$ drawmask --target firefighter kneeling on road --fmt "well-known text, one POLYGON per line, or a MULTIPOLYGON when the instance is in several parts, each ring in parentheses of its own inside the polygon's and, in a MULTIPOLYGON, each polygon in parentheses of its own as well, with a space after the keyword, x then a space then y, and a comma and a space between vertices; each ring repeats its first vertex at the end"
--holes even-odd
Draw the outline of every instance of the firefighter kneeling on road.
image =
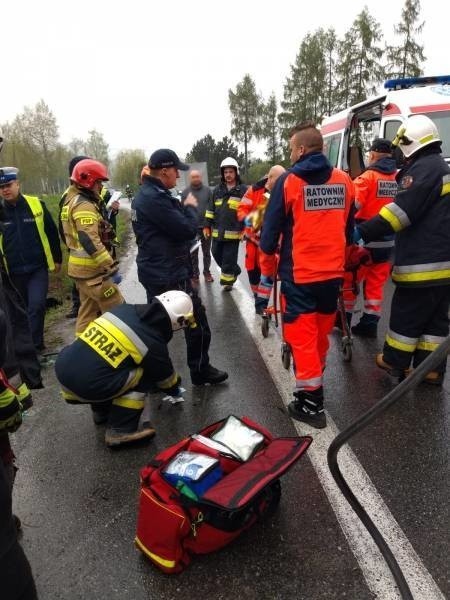
POLYGON ((118 270, 118 263, 112 257, 104 245, 113 233, 110 225, 103 217, 100 205, 101 201, 100 193, 102 188, 102 182, 108 180, 107 168, 101 163, 92 159, 85 159, 76 164, 70 177, 72 184, 69 188, 60 215, 65 240, 69 250, 68 275, 75 280, 80 296, 80 305, 76 325, 76 335, 81 334, 89 323, 100 313, 124 302, 118 287, 111 278, 118 270))
POLYGON ((179 379, 173 368, 169 355, 167 345, 172 337, 173 332, 188 327, 195 327, 192 301, 186 293, 177 290, 166 292, 153 298, 150 303, 141 305, 123 304, 95 319, 77 339, 60 353, 55 364, 56 375, 61 385, 64 399, 70 403, 90 403, 93 410, 94 421, 97 425, 107 422, 105 444, 110 447, 153 437, 156 431, 148 421, 139 425, 140 417, 144 407, 145 394, 156 387, 170 395, 180 396, 179 379))
MULTIPOLYGON (((395 249, 392 279, 396 286, 392 300, 389 327, 382 353, 376 357, 377 366, 400 378, 407 374, 411 366, 415 368, 444 341, 449 332, 450 276, 450 168, 441 155, 441 142, 437 128, 431 119, 424 115, 412 115, 399 129, 393 144, 399 146, 407 163, 397 175, 398 191, 394 201, 384 206, 374 218, 357 226, 355 230, 354 242, 361 238, 366 243, 395 232, 395 249)), ((427 374, 425 381, 439 386, 442 382, 446 364, 444 363, 434 371, 427 374)))

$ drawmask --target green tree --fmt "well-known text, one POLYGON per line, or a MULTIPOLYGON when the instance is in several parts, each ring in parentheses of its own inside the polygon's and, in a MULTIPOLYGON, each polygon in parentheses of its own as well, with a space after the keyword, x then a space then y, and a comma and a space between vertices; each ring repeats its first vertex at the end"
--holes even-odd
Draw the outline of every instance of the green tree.
POLYGON ((281 103, 282 111, 279 117, 284 138, 288 130, 298 123, 307 120, 321 121, 323 115, 327 112, 325 92, 327 79, 327 66, 325 54, 325 32, 321 28, 313 33, 308 33, 302 42, 294 63, 290 68, 290 75, 285 81, 283 99, 281 103))
POLYGON ((345 34, 344 39, 340 46, 339 59, 336 71, 338 76, 338 87, 340 91, 340 108, 360 102, 370 94, 374 94, 384 75, 384 70, 380 61, 383 53, 380 43, 383 37, 379 23, 369 14, 366 6, 361 13, 357 16, 350 30, 345 34))
POLYGON ((248 145, 253 138, 260 139, 261 135, 261 120, 260 118, 262 103, 261 95, 257 93, 255 84, 250 75, 246 74, 241 82, 237 84, 235 92, 230 89, 228 93, 229 107, 231 114, 231 134, 237 142, 244 144, 244 172, 247 172, 249 154, 248 145))
POLYGON ((75 138, 72 138, 68 145, 68 150, 72 157, 83 155, 85 154, 86 142, 80 138, 79 138, 73 137, 75 138))
POLYGON ((187 154, 186 159, 189 162, 206 162, 209 176, 213 174, 215 166, 216 154, 216 143, 213 137, 209 133, 206 136, 195 142, 190 152, 187 154))
MULTIPOLYGON (((23 113, 17 115, 12 125, 12 132, 18 144, 22 144, 26 150, 25 154, 28 155, 25 166, 26 171, 31 174, 35 170, 34 166, 38 167, 40 183, 34 182, 42 192, 50 192, 52 188, 53 154, 57 146, 58 140, 58 128, 56 119, 52 112, 44 100, 40 100, 33 108, 29 107, 25 107, 23 113), (32 167, 29 160, 31 152, 34 156, 35 165, 32 167)), ((23 153, 22 160, 26 157, 23 153)))
POLYGON ((208 134, 193 144, 191 151, 187 154, 186 159, 189 162, 207 162, 208 174, 211 183, 217 183, 220 179, 220 164, 223 159, 230 156, 236 159, 238 164, 242 165, 244 161, 243 154, 239 153, 238 148, 229 137, 225 136, 217 143, 210 134, 208 134))
POLYGON ((268 172, 273 164, 275 164, 273 161, 269 160, 255 159, 249 167, 246 179, 246 182, 250 184, 258 181, 264 177, 268 172))
POLYGON ((139 149, 132 150, 124 150, 119 152, 113 163, 112 176, 113 183, 120 188, 124 188, 128 183, 132 188, 136 188, 139 181, 142 168, 147 162, 144 151, 139 149))
POLYGON ((109 165, 109 147, 104 138, 103 134, 96 130, 97 129, 93 129, 88 132, 88 138, 85 143, 85 154, 92 158, 96 159, 106 165, 109 165))
POLYGON ((385 74, 386 78, 405 77, 416 77, 422 75, 423 71, 421 65, 425 60, 424 47, 416 41, 423 29, 425 22, 418 23, 421 8, 420 4, 420 0, 406 0, 404 7, 401 14, 401 20, 399 24, 394 27, 395 34, 401 37, 401 43, 397 46, 391 45, 386 47, 387 63, 385 70, 385 74))
POLYGON ((324 106, 325 114, 330 115, 335 112, 339 105, 338 93, 335 72, 336 68, 338 40, 334 28, 330 28, 323 33, 323 44, 325 64, 325 83, 324 106))
POLYGON ((277 163, 280 159, 281 154, 280 129, 278 119, 278 107, 276 97, 273 92, 264 106, 262 113, 262 137, 267 141, 266 156, 273 165, 277 163))

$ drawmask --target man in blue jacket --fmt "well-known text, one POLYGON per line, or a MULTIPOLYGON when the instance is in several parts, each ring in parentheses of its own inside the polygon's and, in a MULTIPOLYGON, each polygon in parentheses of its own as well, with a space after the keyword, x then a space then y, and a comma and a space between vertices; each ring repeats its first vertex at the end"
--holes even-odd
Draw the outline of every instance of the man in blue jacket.
POLYGON ((0 233, 0 243, 11 279, 26 303, 30 322, 32 337, 37 352, 44 351, 44 321, 49 280, 48 271, 59 272, 62 261, 62 255, 57 228, 45 204, 36 197, 21 194, 17 168, 12 167, 0 168, 0 195, 2 199, 2 227, 0 233))
POLYGON ((185 329, 187 349, 187 359, 193 385, 219 384, 228 378, 228 374, 210 365, 208 353, 211 335, 205 309, 198 294, 191 285, 192 267, 190 255, 190 246, 197 233, 198 225, 197 200, 191 193, 187 196, 183 205, 168 191, 175 187, 180 170, 189 170, 188 165, 181 162, 174 151, 167 149, 160 149, 153 153, 145 170, 140 189, 132 201, 132 223, 138 247, 137 264, 139 280, 146 290, 148 300, 169 290, 182 290, 192 297, 194 317, 198 327, 185 329))

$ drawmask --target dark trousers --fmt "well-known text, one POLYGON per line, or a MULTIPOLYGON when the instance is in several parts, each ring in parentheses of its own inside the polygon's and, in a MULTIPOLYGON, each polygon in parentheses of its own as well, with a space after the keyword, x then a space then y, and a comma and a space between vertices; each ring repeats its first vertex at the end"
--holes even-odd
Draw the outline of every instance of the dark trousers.
POLYGON ((182 281, 176 282, 172 285, 168 285, 164 286, 158 285, 145 284, 141 281, 146 291, 148 303, 155 296, 170 290, 180 290, 186 292, 192 298, 194 316, 197 326, 193 328, 184 329, 187 351, 187 362, 191 372, 198 372, 209 366, 209 357, 208 353, 211 337, 211 333, 208 322, 205 309, 200 298, 197 293, 192 287, 190 279, 182 281))
POLYGON ((40 366, 31 336, 29 321, 23 299, 5 274, 2 274, 0 288, 0 306, 7 316, 7 331, 6 338, 3 342, 6 348, 6 358, 3 367, 7 376, 11 378, 20 371, 21 378, 31 389, 43 388, 40 366))
MULTIPOLYGON (((209 274, 210 270, 211 260, 211 237, 205 237, 202 230, 199 230, 199 238, 201 242, 201 245, 203 257, 203 271, 204 275, 209 274)), ((194 278, 199 276, 199 249, 198 249, 191 253, 191 258, 194 278)))
POLYGON ((80 297, 78 289, 75 282, 74 282, 71 289, 71 297, 73 309, 77 311, 79 310, 81 302, 80 301, 80 297))
POLYGON ((29 318, 33 342, 37 350, 42 350, 44 346, 44 328, 46 304, 46 299, 48 291, 49 279, 47 267, 42 267, 30 273, 22 274, 11 274, 11 280, 25 301, 29 318))
POLYGON ((221 241, 213 238, 212 247, 212 253, 215 260, 221 269, 220 284, 223 285, 233 285, 241 271, 241 270, 238 264, 239 240, 221 241))
MULTIPOLYGON (((383 350, 383 357, 386 363, 401 370, 409 368, 411 364, 415 368, 449 335, 449 319, 448 315, 450 303, 450 285, 420 288, 396 287, 392 300, 389 327, 383 350)), ((445 363, 437 367, 436 371, 443 373, 445 369, 445 363)))
POLYGON ((17 541, 17 535, 12 515, 11 505, 12 485, 11 476, 7 470, 11 465, 5 466, 0 456, 0 490, 1 524, 2 528, 1 535, 2 548, 0 548, 1 552, 0 568, 1 596, 2 600, 37 600, 37 595, 31 569, 28 561, 21 547, 17 541))

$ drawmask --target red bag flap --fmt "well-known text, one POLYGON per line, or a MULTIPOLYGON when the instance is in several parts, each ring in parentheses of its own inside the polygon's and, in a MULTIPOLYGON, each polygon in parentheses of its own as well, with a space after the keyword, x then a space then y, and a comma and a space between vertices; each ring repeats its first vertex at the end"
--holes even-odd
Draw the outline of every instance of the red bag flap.
POLYGON ((302 456, 312 441, 310 436, 301 437, 278 438, 269 443, 267 447, 262 450, 250 460, 244 463, 208 490, 200 500, 207 503, 211 503, 227 510, 235 510, 244 507, 259 492, 266 486, 280 477, 302 456))

